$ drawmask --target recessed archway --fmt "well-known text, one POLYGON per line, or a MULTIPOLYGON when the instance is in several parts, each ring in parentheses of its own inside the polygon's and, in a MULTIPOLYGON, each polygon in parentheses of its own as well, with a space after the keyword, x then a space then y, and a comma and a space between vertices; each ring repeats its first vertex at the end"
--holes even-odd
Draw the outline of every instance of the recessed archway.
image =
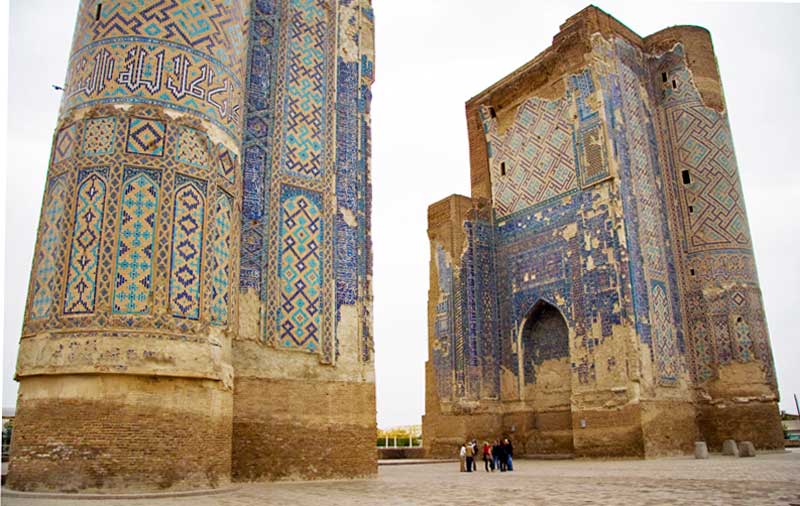
POLYGON ((522 355, 522 380, 523 398, 528 408, 532 409, 534 414, 532 426, 528 432, 526 452, 532 454, 572 453, 574 448, 572 434, 571 403, 571 375, 569 349, 569 327, 562 313, 553 305, 543 300, 538 300, 530 309, 522 325, 520 342, 522 355))

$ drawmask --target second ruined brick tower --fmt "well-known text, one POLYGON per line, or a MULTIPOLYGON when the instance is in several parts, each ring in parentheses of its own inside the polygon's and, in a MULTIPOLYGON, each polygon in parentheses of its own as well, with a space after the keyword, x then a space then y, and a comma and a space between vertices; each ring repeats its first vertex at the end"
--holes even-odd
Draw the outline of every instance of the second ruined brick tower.
POLYGON ((16 373, 20 384, 8 487, 23 490, 146 490, 220 487, 234 480, 371 476, 376 472, 370 233, 370 87, 374 78, 373 15, 370 0, 81 0, 60 113, 53 142, 16 373))
POLYGON ((429 305, 429 359, 426 366, 426 413, 423 419, 424 442, 430 455, 451 455, 464 439, 511 436, 518 454, 573 454, 581 456, 650 456, 689 452, 697 439, 718 450, 723 439, 750 440, 763 449, 783 447, 772 354, 721 83, 709 32, 689 25, 669 28, 643 38, 595 7, 588 7, 567 20, 547 50, 466 103, 470 150, 472 197, 454 195, 428 207, 428 226, 431 248, 429 305))

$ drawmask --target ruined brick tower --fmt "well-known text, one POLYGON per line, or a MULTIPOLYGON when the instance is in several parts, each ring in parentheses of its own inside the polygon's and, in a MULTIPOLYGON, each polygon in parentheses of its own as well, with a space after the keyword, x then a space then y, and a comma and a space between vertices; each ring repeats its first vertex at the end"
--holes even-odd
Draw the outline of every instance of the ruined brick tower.
POLYGON ((375 474, 375 398, 371 332, 370 167, 370 88, 373 78, 373 19, 370 0, 205 0, 149 1, 81 0, 62 104, 54 139, 31 276, 16 377, 20 384, 8 486, 24 490, 133 490, 213 488, 235 480, 354 477, 375 474))
POLYGON ((430 455, 450 455, 464 438, 512 437, 519 454, 550 454, 650 456, 688 452, 699 438, 718 450, 723 439, 752 440, 760 448, 780 448, 783 444, 777 405, 778 395, 770 344, 721 84, 709 32, 696 26, 672 27, 643 38, 595 7, 588 7, 565 22, 548 50, 467 102, 472 197, 454 195, 428 207, 428 231, 431 243, 429 306, 429 360, 426 366, 426 413, 423 419, 424 442, 430 455))

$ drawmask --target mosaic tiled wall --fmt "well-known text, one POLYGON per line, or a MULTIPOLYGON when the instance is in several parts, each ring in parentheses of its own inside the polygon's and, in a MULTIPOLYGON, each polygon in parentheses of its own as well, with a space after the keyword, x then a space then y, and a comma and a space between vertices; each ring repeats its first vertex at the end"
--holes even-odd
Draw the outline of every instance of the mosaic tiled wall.
POLYGON ((245 0, 224 0, 131 2, 83 0, 80 5, 57 133, 54 137, 50 168, 23 337, 29 337, 46 330, 78 335, 86 329, 102 328, 101 335, 119 335, 135 328, 143 337, 178 333, 205 341, 212 313, 237 314, 237 300, 229 290, 238 278, 239 174, 238 142, 241 132, 241 96, 245 42, 241 28, 248 10, 245 0), (211 253, 220 213, 229 213, 227 237, 229 258, 221 259, 211 253), (210 268, 216 258, 229 278, 226 286, 210 268), (227 210, 221 210, 216 204, 218 193, 227 195, 227 210))
POLYGON ((527 383, 536 382, 531 370, 518 371, 520 351, 524 365, 533 360, 530 350, 517 344, 518 332, 532 307, 543 300, 562 312, 574 337, 569 349, 555 339, 535 351, 540 357, 568 357, 578 385, 590 385, 625 361, 624 356, 611 356, 598 363, 594 349, 613 336, 613 327, 632 325, 652 366, 652 385, 677 387, 681 379, 707 380, 714 378, 719 364, 760 360, 768 377, 774 381, 774 371, 731 138, 725 114, 704 105, 687 68, 681 44, 656 59, 622 38, 608 40, 596 35, 588 67, 565 77, 565 97, 553 101, 532 97, 520 102, 513 122, 501 133, 490 103, 480 109, 488 150, 495 217, 484 223, 490 256, 497 273, 485 277, 475 266, 477 222, 463 221, 468 243, 460 259, 461 271, 455 273, 454 293, 442 292, 449 305, 437 307, 435 327, 442 351, 448 342, 450 354, 434 353, 433 362, 440 382, 447 376, 439 368, 450 370, 455 381, 447 398, 476 398, 472 386, 493 381, 492 373, 470 367, 491 356, 489 342, 495 340, 501 356, 497 362, 527 383))
POLYGON ((371 361, 371 283, 369 217, 370 211, 369 146, 369 88, 373 79, 372 11, 368 1, 284 0, 259 0, 253 4, 244 142, 244 195, 241 291, 258 293, 262 310, 260 340, 277 348, 319 353, 321 362, 334 363, 339 352, 337 331, 342 305, 356 306, 361 325, 359 338, 362 360, 371 361), (310 240, 315 246, 313 270, 300 263, 294 269, 304 268, 302 287, 289 277, 288 253, 299 262, 308 252, 291 252, 295 245, 306 245, 310 240), (302 226, 290 221, 295 211, 286 206, 303 204, 308 214, 302 226), (293 203, 286 200, 286 188, 308 197, 293 203), (283 293, 283 299, 267 297, 267 293, 283 293), (300 306, 291 301, 304 301, 300 306))
POLYGON ((562 313, 574 335, 573 351, 567 355, 562 343, 555 339, 541 344, 540 352, 551 358, 570 357, 572 371, 579 384, 587 385, 595 383, 597 367, 607 368, 607 364, 597 364, 593 350, 612 336, 613 326, 621 324, 628 317, 627 272, 621 267, 623 250, 613 214, 608 201, 592 191, 583 191, 571 196, 518 213, 497 223, 497 261, 500 334, 503 352, 503 364, 516 375, 520 374, 515 344, 519 330, 532 308, 540 301, 548 302, 562 313))
POLYGON ((719 367, 733 362, 759 361, 767 379, 775 386, 775 374, 762 300, 756 272, 743 198, 727 115, 704 104, 687 67, 683 46, 678 43, 673 50, 650 60, 653 94, 660 107, 660 124, 669 161, 665 189, 671 197, 670 211, 682 238, 677 249, 681 255, 686 308, 690 372, 698 384, 717 378, 719 367))
POLYGON ((488 110, 483 111, 492 175, 494 202, 498 215, 503 216, 549 200, 578 189, 575 165, 575 156, 572 139, 572 125, 568 109, 570 104, 568 100, 547 101, 535 98, 525 101, 519 108, 514 124, 503 135, 499 132, 495 121, 488 121, 491 116, 488 110))
POLYGON ((642 52, 618 38, 613 47, 604 41, 596 41, 595 54, 609 62, 612 70, 606 74, 604 90, 611 117, 619 118, 614 130, 614 142, 618 149, 620 178, 630 251, 634 304, 636 316, 636 329, 642 342, 648 345, 651 359, 655 366, 658 384, 673 385, 686 371, 683 326, 673 254, 673 239, 669 229, 666 203, 662 180, 663 172, 659 158, 655 121, 650 112, 651 97, 646 86, 650 79, 642 52))
MULTIPOLYGON (((89 114, 61 128, 55 135, 49 181, 40 227, 23 338, 45 331, 59 330, 66 336, 99 327, 105 329, 92 335, 119 335, 131 329, 147 330, 150 336, 167 333, 195 334, 201 341, 211 319, 216 281, 212 281, 211 264, 206 260, 212 250, 211 239, 220 211, 212 205, 217 194, 224 194, 228 200, 228 222, 237 212, 238 187, 219 171, 220 151, 227 160, 237 160, 235 153, 210 141, 201 122, 187 118, 174 120, 156 109, 139 105, 125 112, 109 105, 89 110, 89 114)), ((236 301, 226 285, 221 291, 226 313, 236 313, 236 301)), ((231 252, 238 251, 238 222, 228 230, 231 252)), ((237 270, 236 254, 223 262, 233 284, 237 270)), ((238 173, 238 165, 233 161, 232 174, 238 173)))
POLYGON ((455 342, 453 303, 454 297, 453 282, 453 269, 445 251, 441 245, 436 245, 435 258, 439 294, 436 300, 434 319, 434 332, 435 338, 431 348, 434 367, 436 375, 436 384, 439 400, 450 400, 453 396, 453 378, 455 342))
POLYGON ((240 56, 246 47, 242 29, 246 9, 244 0, 159 0, 152 2, 100 2, 84 0, 80 7, 62 105, 62 116, 71 110, 99 104, 140 103, 168 107, 200 117, 213 123, 235 137, 239 135, 242 120, 241 101, 243 66, 240 56))

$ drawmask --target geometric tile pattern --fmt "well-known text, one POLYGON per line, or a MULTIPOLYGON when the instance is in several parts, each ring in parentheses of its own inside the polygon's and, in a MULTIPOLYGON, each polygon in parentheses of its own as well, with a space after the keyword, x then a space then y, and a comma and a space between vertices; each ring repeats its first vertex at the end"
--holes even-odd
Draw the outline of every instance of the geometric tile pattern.
POLYGON ((571 136, 572 126, 568 118, 569 100, 547 101, 532 97, 520 106, 514 123, 504 135, 498 133, 496 124, 493 120, 489 125, 488 141, 491 145, 490 157, 496 209, 501 216, 513 213, 556 197, 575 189, 577 185, 574 153, 571 136), (505 166, 505 176, 501 173, 505 166))
POLYGON ((575 159, 579 173, 581 186, 586 187, 609 176, 604 131, 598 112, 594 111, 590 103, 590 97, 597 91, 591 73, 587 68, 582 71, 570 77, 571 90, 578 113, 578 127, 573 132, 576 155, 575 159))
POLYGON ((290 29, 286 71, 286 93, 283 107, 286 115, 283 161, 284 170, 288 173, 313 179, 319 177, 323 171, 323 162, 322 141, 326 126, 324 121, 325 55, 326 6, 324 0, 290 0, 290 29))
POLYGON ((39 232, 40 240, 33 277, 32 298, 30 313, 30 319, 41 319, 50 315, 55 295, 57 291, 56 283, 60 272, 61 258, 64 242, 64 233, 65 213, 67 202, 67 188, 64 176, 51 179, 46 195, 39 232))
POLYGON ((171 43, 184 45, 225 62, 228 67, 241 68, 240 53, 236 50, 244 47, 244 35, 241 28, 244 20, 240 2, 227 0, 219 1, 188 2, 164 0, 155 0, 148 2, 135 2, 124 4, 104 3, 98 20, 95 2, 84 3, 78 14, 75 47, 82 47, 102 39, 131 36, 150 37, 171 43))
POLYGON ((201 131, 185 127, 181 127, 178 139, 175 156, 178 161, 183 162, 196 167, 203 168, 207 167, 208 147, 208 136, 201 131))
POLYGON ((280 270, 281 286, 278 317, 279 342, 281 347, 302 349, 313 352, 319 348, 320 340, 322 303, 321 294, 323 283, 322 263, 320 254, 321 244, 325 241, 321 212, 321 197, 312 191, 286 186, 282 190, 281 201, 282 214, 280 239, 280 270))
POLYGON ((739 360, 742 362, 747 362, 753 359, 753 342, 750 336, 750 329, 748 325, 742 317, 737 317, 736 323, 734 325, 736 336, 736 341, 739 360))
POLYGON ((58 163, 72 157, 75 145, 78 143, 77 123, 73 123, 72 125, 59 131, 56 141, 53 148, 54 153, 53 158, 53 163, 58 163))
POLYGON ((654 281, 651 288, 650 295, 651 322, 653 343, 655 348, 654 352, 659 379, 662 384, 677 381, 680 371, 680 355, 674 335, 674 327, 671 308, 671 303, 663 283, 654 281))
POLYGON ((229 196, 225 194, 220 194, 216 201, 214 211, 214 229, 211 242, 211 283, 212 287, 211 296, 211 324, 218 326, 228 326, 229 316, 231 281, 231 244, 232 222, 232 204, 229 196))
POLYGON ((74 225, 68 270, 68 277, 65 293, 64 314, 85 314, 94 312, 98 268, 100 261, 100 252, 106 196, 106 186, 105 177, 108 169, 102 169, 97 172, 93 172, 80 179, 76 200, 74 225))
POLYGON ((127 153, 140 154, 154 156, 163 156, 166 136, 166 125, 164 122, 147 118, 131 117, 129 124, 126 146, 127 153))
POLYGON ((265 303, 267 292, 265 266, 269 252, 265 246, 269 225, 267 206, 272 169, 272 149, 279 141, 273 138, 275 134, 275 116, 278 112, 273 104, 277 104, 275 81, 278 77, 277 66, 280 52, 279 47, 281 2, 255 2, 251 11, 251 24, 249 46, 249 60, 245 100, 246 112, 242 146, 243 197, 241 223, 242 232, 239 282, 241 290, 250 289, 258 293, 261 301, 265 303))
POLYGON ((226 148, 221 143, 217 145, 218 159, 218 171, 219 175, 225 178, 229 183, 234 184, 235 182, 235 178, 237 159, 237 155, 226 148))
POLYGON ((84 156, 92 156, 109 154, 113 153, 116 134, 116 117, 106 117, 89 119, 85 122, 83 144, 83 152, 84 156))
POLYGON ((632 239, 630 247, 634 260, 633 272, 635 293, 643 299, 635 307, 639 312, 638 327, 642 340, 650 345, 651 356, 656 366, 658 381, 662 384, 673 384, 684 367, 677 341, 678 319, 674 316, 668 269, 668 231, 664 200, 658 184, 657 155, 652 140, 652 129, 650 117, 641 94, 641 79, 625 64, 620 61, 618 78, 621 97, 621 110, 625 124, 624 137, 619 143, 622 154, 624 199, 628 206, 627 218, 632 239))
POLYGON ((669 128, 675 139, 675 150, 676 172, 689 171, 691 183, 683 186, 686 210, 690 204, 693 211, 689 215, 688 247, 690 252, 724 249, 750 248, 750 239, 730 133, 726 118, 714 110, 706 107, 699 102, 669 109, 667 116, 669 128))
MULTIPOLYGON (((492 225, 488 219, 482 218, 476 214, 464 222, 463 226, 466 237, 467 247, 462 257, 458 279, 459 295, 453 300, 458 301, 462 324, 456 327, 455 336, 456 340, 455 347, 457 353, 464 353, 456 359, 464 365, 463 373, 464 381, 463 389, 467 398, 477 399, 482 394, 487 397, 499 396, 500 387, 498 366, 500 362, 499 349, 497 342, 496 280, 495 261, 495 247, 493 241, 492 225)), ((456 370, 457 375, 461 376, 462 370, 456 370)), ((462 385, 457 385, 458 389, 462 391, 462 385)))
POLYGON ((186 181, 178 183, 174 202, 170 284, 169 288, 170 306, 173 316, 180 318, 198 319, 200 314, 201 270, 205 208, 204 186, 203 182, 187 180, 189 178, 181 178, 186 181))
POLYGON ((74 48, 79 48, 71 55, 66 83, 64 110, 106 103, 142 103, 163 106, 209 120, 237 139, 241 128, 242 54, 246 53, 244 2, 228 0, 195 2, 155 0, 151 2, 103 3, 100 20, 95 19, 97 3, 83 2, 79 14, 74 48))
POLYGON ((153 251, 155 244, 155 231, 159 202, 160 172, 155 170, 137 169, 126 169, 120 203, 117 253, 114 279, 113 312, 123 314, 143 314, 149 312, 151 308, 153 265, 153 251))
POLYGON ((441 245, 436 245, 435 258, 438 281, 439 294, 435 308, 434 321, 434 333, 435 339, 432 346, 432 359, 437 378, 436 383, 440 400, 448 400, 452 398, 452 356, 454 340, 452 321, 453 280, 452 267, 448 264, 446 254, 441 245))

